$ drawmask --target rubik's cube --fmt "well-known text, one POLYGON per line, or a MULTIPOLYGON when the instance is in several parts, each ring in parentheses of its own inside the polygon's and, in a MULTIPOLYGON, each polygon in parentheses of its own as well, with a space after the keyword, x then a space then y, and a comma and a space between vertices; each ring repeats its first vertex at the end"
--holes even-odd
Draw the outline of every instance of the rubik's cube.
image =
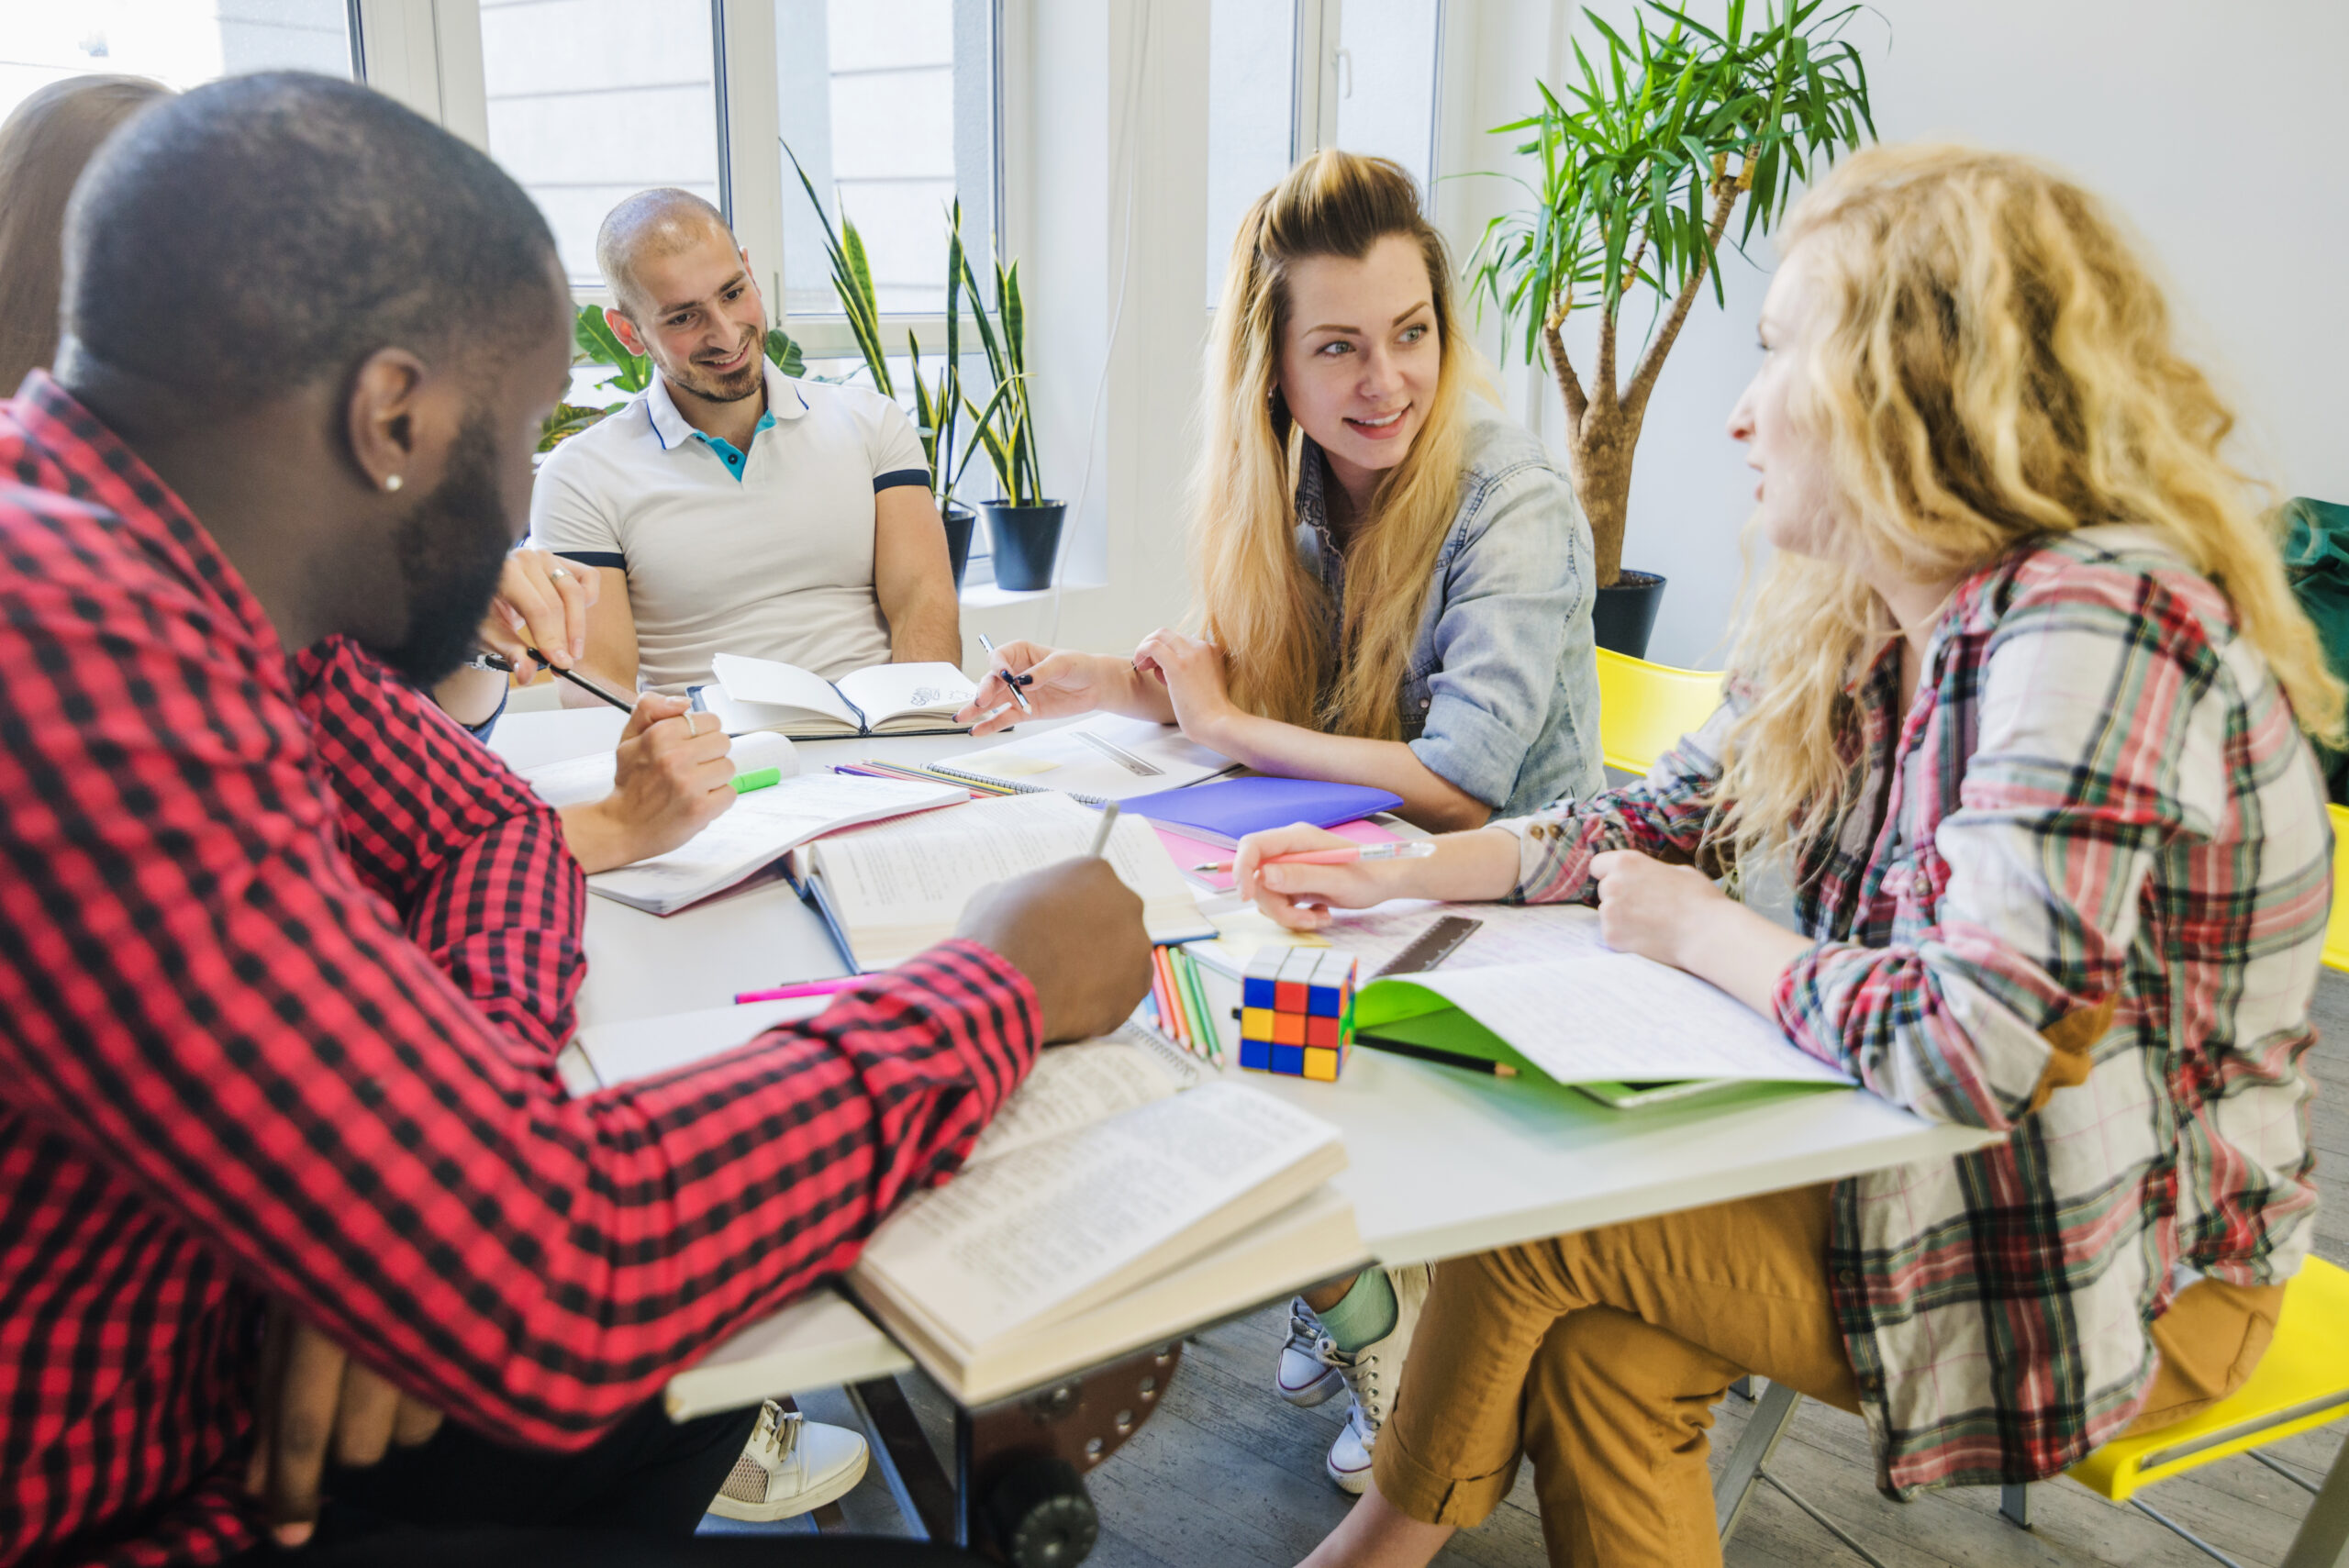
POLYGON ((1329 949, 1268 947, 1258 951, 1243 976, 1240 1059, 1241 1067, 1333 1083, 1343 1070, 1353 1037, 1357 962, 1353 955, 1329 949))

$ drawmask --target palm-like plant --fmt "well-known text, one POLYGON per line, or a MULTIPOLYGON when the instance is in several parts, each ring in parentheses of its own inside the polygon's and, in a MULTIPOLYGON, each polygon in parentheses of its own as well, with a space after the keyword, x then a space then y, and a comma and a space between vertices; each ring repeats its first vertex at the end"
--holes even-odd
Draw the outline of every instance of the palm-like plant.
POLYGON ((1044 503, 1035 426, 1028 393, 1029 372, 1025 361, 1024 315, 1017 261, 1007 268, 998 259, 994 264, 995 295, 1001 329, 988 318, 974 272, 958 245, 963 285, 972 299, 974 317, 995 384, 994 393, 983 408, 963 400, 974 418, 973 439, 985 447, 1001 486, 1001 498, 1014 506, 1028 506, 1044 503))
POLYGON ((1772 228, 1798 182, 1874 133, 1865 68, 1856 49, 1839 36, 1861 6, 1822 13, 1828 0, 1765 0, 1760 24, 1748 30, 1746 0, 1730 0, 1719 30, 1659 0, 1645 0, 1630 39, 1588 9, 1584 14, 1606 44, 1603 67, 1575 44, 1581 79, 1561 95, 1539 82, 1540 113, 1496 128, 1495 134, 1535 133, 1518 150, 1540 158, 1539 186, 1523 181, 1535 205, 1491 222, 1467 266, 1471 294, 1499 307, 1531 363, 1540 345, 1567 409, 1567 468, 1594 534, 1599 586, 1612 586, 1620 575, 1633 452, 1649 400, 1665 359, 1706 283, 1721 302, 1717 251, 1740 198, 1749 198, 1737 245, 1772 228), (1618 332, 1623 301, 1636 290, 1651 295, 1662 312, 1628 379, 1618 384, 1618 332), (1569 313, 1590 306, 1601 313, 1588 382, 1569 360, 1561 331, 1569 313))

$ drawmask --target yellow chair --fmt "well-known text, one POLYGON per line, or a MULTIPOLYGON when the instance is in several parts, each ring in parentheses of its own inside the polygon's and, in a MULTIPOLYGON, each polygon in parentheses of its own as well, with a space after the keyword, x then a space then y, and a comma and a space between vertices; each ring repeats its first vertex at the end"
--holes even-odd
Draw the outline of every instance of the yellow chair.
MULTIPOLYGON (((2128 1503, 2220 1562, 2232 1561, 2132 1495, 2140 1489, 2232 1454, 2250 1451, 2349 1415, 2349 1270, 2310 1257, 2288 1285, 2275 1337, 2249 1380, 2232 1395, 2187 1421, 2107 1442, 2065 1473, 2113 1503, 2128 1503)), ((2284 1568, 2334 1568, 2349 1560, 2349 1445, 2344 1445, 2321 1488, 2259 1452, 2252 1457, 2316 1496, 2284 1562, 2284 1568)), ((1766 1481, 1784 1494, 1787 1488, 1763 1468, 1800 1400, 1792 1391, 1774 1384, 1753 1416, 1716 1490, 1718 1521, 1725 1545, 1756 1481, 1766 1481)), ((2003 1486, 1999 1511, 2012 1522, 2028 1529, 2027 1487, 2003 1486)), ((1798 1505, 1855 1549, 1857 1545, 1799 1497, 1798 1505)))
POLYGON ((1601 704, 1599 725, 1603 761, 1609 768, 1643 775, 1682 736, 1701 727, 1721 702, 1722 673, 1684 670, 1654 663, 1601 648, 1596 651, 1601 704))
MULTIPOLYGON (((2349 897, 2344 897, 2344 888, 2349 888, 2349 808, 2337 805, 2328 806, 2334 840, 2333 895, 2322 958, 2323 964, 2335 970, 2349 971, 2349 897)), ((1606 730, 1602 717, 1602 738, 1606 730)))

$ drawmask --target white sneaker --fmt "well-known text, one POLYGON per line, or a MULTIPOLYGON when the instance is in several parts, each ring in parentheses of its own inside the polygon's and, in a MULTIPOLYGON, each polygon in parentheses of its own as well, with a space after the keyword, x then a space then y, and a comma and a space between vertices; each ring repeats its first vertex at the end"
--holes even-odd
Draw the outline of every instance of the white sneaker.
POLYGON ((1275 1383, 1276 1393, 1289 1403, 1305 1408, 1319 1406, 1345 1387, 1334 1346, 1319 1320, 1301 1296, 1291 1299, 1289 1335, 1279 1354, 1275 1383))
POLYGON ((1353 1399, 1347 1422, 1333 1441, 1325 1463, 1333 1483, 1349 1494, 1360 1495, 1368 1482, 1377 1433, 1394 1406, 1409 1345, 1431 1281, 1431 1265, 1416 1264, 1387 1272, 1397 1302, 1397 1323, 1386 1336, 1351 1354, 1332 1349, 1330 1352, 1353 1399))
POLYGON ((855 1487, 866 1470, 868 1455, 864 1438, 850 1430, 807 1421, 798 1411, 785 1411, 772 1399, 763 1405, 758 1424, 719 1494, 711 1502, 708 1511, 728 1518, 745 1521, 772 1521, 794 1517, 838 1499, 855 1487))

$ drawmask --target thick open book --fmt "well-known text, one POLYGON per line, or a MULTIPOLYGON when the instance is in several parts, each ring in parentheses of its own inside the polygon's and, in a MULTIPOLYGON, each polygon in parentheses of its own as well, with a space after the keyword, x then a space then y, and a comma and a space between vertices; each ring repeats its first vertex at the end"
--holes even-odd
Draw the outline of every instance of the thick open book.
MULTIPOLYGON (((958 1400, 976 1405, 1063 1375, 1353 1269, 1366 1261, 1349 1204, 1324 1184, 1346 1163, 1337 1129, 1250 1085, 1217 1081, 1199 1088, 1200 1065, 1129 1029, 1108 1039, 1046 1051, 979 1140, 963 1169, 944 1186, 912 1198, 877 1229, 847 1280, 856 1296, 958 1400)), ((742 1044, 783 1017, 811 1014, 818 998, 771 1008, 718 1009, 584 1029, 578 1045, 603 1085, 675 1068, 742 1044)), ((791 1350, 756 1325, 672 1382, 670 1400, 698 1410, 732 1403, 726 1386, 756 1380, 758 1359, 791 1350)))
POLYGON ((976 687, 956 666, 942 662, 871 665, 831 682, 797 665, 720 652, 712 659, 716 684, 695 688, 731 736, 770 729, 798 740, 868 735, 956 732, 968 728, 952 723, 952 715, 975 697, 976 687))
MULTIPOLYGON (((794 854, 794 873, 813 897, 851 964, 865 972, 889 967, 951 936, 967 902, 982 886, 1087 852, 1100 814, 1058 794, 1004 796, 823 840, 794 854)), ((1145 926, 1154 941, 1163 943, 1213 936, 1215 928, 1200 914, 1193 893, 1146 820, 1129 817, 1117 821, 1105 853, 1118 875, 1143 899, 1145 926)))
POLYGON ((1088 805, 1188 786, 1226 773, 1240 766, 1233 760, 1186 739, 1178 727, 1103 713, 1056 728, 1037 730, 1003 743, 926 764, 930 772, 1023 793, 1062 793, 1088 805))
POLYGON ((729 808, 677 850, 587 878, 592 892, 663 916, 738 884, 801 844, 841 828, 960 804, 969 793, 954 786, 826 773, 801 774, 737 797, 729 808))
MULTIPOLYGON (((599 801, 610 794, 617 784, 617 751, 607 749, 521 770, 521 775, 542 800, 558 808, 599 801)), ((779 734, 764 733, 743 737, 732 746, 728 758, 738 777, 773 768, 786 779, 800 773, 800 762, 789 740, 779 734)))

